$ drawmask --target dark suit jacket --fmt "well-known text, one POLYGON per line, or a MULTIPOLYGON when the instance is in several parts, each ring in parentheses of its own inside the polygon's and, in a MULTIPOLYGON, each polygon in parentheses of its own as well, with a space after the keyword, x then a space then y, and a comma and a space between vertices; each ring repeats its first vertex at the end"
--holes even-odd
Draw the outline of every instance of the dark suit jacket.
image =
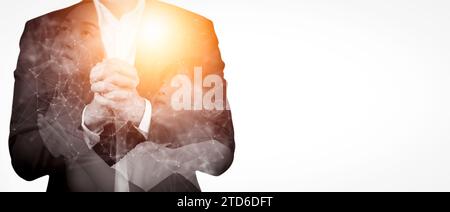
MULTIPOLYGON (((115 155, 115 129, 110 124, 101 136, 101 142, 94 147, 95 151, 87 150, 82 138, 81 119, 83 109, 92 99, 93 95, 90 89, 89 75, 92 67, 104 58, 104 53, 97 21, 97 15, 92 1, 83 1, 75 5, 34 19, 27 22, 20 43, 21 51, 15 73, 15 87, 9 144, 13 167, 20 177, 30 181, 50 174, 48 191, 113 191, 113 171, 109 167, 105 169, 105 164, 112 165, 124 155, 115 155), (71 162, 63 154, 59 155, 51 154, 47 143, 65 143, 72 150, 78 163, 71 162), (37 122, 39 113, 62 127, 56 134, 43 133, 37 122), (106 185, 99 185, 100 181, 106 185)), ((170 105, 170 97, 174 90, 170 85, 171 78, 177 74, 185 74, 192 79, 194 67, 203 66, 203 75, 215 74, 223 78, 224 64, 222 60, 212 22, 203 17, 174 6, 155 1, 147 1, 146 10, 146 19, 164 22, 165 41, 152 46, 138 45, 136 64, 140 79, 138 90, 139 94, 152 102, 153 110, 149 140, 175 149, 187 145, 213 139, 225 145, 234 153, 234 135, 230 111, 174 111, 170 105)), ((180 175, 174 174, 154 188, 153 191, 198 191, 198 185, 193 184, 180 175)), ((121 130, 126 134, 126 152, 146 140, 134 127, 129 126, 121 130)), ((227 170, 233 159, 233 153, 223 159, 222 163, 211 174, 218 175, 227 170)), ((130 183, 131 190, 141 190, 130 183)))

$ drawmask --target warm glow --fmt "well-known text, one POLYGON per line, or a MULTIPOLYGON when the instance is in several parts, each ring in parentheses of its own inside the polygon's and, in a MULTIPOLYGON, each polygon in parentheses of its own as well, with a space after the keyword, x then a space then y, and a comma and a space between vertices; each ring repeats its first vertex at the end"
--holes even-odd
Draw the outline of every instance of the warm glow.
POLYGON ((146 19, 142 25, 143 27, 140 39, 141 44, 148 48, 154 49, 158 49, 163 46, 167 43, 170 36, 169 29, 169 23, 162 18, 154 16, 152 16, 146 19))
MULTIPOLYGON (((184 46, 181 41, 184 41, 185 32, 179 30, 182 23, 177 22, 173 19, 157 12, 149 13, 144 19, 143 19, 138 37, 137 48, 139 52, 138 57, 141 66, 163 65, 168 63, 178 57, 179 53, 184 50, 184 46)), ((152 72, 156 70, 163 70, 159 69, 151 68, 146 70, 146 72, 152 72)))

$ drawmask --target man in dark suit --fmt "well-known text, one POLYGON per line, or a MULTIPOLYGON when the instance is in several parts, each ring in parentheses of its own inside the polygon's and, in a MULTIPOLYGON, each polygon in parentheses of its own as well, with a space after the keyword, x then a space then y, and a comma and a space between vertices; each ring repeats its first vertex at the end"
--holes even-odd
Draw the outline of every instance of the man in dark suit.
MULTIPOLYGON (((222 60, 212 22, 203 17, 176 7, 156 1, 147 0, 142 8, 142 16, 139 27, 122 34, 124 38, 135 29, 137 45, 133 46, 133 56, 120 58, 120 51, 114 56, 110 47, 118 44, 108 43, 112 28, 100 17, 102 8, 106 8, 118 17, 134 17, 125 14, 130 11, 140 11, 133 1, 84 1, 65 9, 50 13, 27 22, 20 44, 21 51, 15 73, 15 87, 9 144, 13 167, 24 180, 33 180, 46 175, 50 175, 48 191, 117 191, 117 181, 127 182, 126 191, 201 191, 195 176, 195 170, 218 176, 225 172, 233 162, 234 148, 234 132, 226 95, 226 82, 223 77, 224 64, 222 60), (197 106, 181 108, 174 107, 174 94, 180 91, 174 78, 181 75, 195 84, 196 72, 200 66, 203 76, 218 76, 222 81, 220 90, 224 94, 214 96, 211 102, 223 103, 223 107, 197 106), (157 27, 161 30, 159 39, 154 38, 156 30, 147 35, 148 28, 157 27), (157 25, 145 26, 146 20, 157 25)), ((208 87, 195 87, 194 98, 200 93, 208 91, 208 87)), ((212 87, 211 83, 200 83, 212 87)))

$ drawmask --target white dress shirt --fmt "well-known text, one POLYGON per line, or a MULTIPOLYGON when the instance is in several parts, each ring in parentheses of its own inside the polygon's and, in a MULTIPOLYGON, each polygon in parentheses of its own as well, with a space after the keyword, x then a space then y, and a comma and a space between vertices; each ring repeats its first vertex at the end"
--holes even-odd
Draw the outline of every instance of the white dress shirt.
MULTIPOLYGON (((106 58, 114 58, 123 60, 127 62, 131 65, 135 65, 136 51, 136 39, 140 24, 145 8, 145 0, 139 0, 137 6, 131 11, 125 14, 119 19, 114 16, 109 9, 98 0, 94 0, 98 18, 98 22, 101 34, 103 44, 106 55, 106 58)), ((144 115, 137 129, 147 138, 150 126, 152 110, 151 104, 146 98, 145 103, 145 110, 144 115)), ((82 127, 85 133, 85 141, 89 148, 93 148, 100 140, 100 135, 103 131, 97 132, 93 132, 86 127, 84 119, 86 108, 85 108, 82 115, 82 127)))

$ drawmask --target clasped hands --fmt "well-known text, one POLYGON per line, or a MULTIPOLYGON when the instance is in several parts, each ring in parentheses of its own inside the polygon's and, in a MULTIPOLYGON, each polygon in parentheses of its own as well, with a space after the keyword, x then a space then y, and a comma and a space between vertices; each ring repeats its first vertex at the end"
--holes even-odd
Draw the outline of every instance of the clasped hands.
POLYGON ((106 124, 111 123, 125 123, 130 122, 137 126, 139 126, 145 111, 145 99, 139 95, 136 88, 139 83, 139 79, 136 69, 128 63, 118 59, 105 59, 104 61, 96 65, 91 71, 90 76, 91 90, 94 94, 94 97, 91 103, 86 106, 84 117, 84 123, 92 132, 101 131, 106 124))

